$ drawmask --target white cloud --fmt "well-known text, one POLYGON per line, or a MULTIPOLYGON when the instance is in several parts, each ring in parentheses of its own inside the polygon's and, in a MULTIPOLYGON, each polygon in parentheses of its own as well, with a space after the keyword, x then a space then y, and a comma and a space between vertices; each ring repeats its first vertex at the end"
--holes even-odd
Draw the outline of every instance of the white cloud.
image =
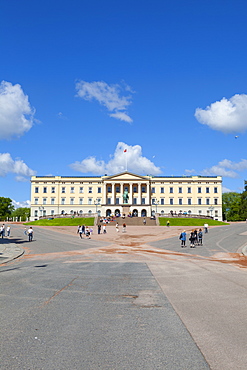
POLYGON ((131 87, 127 86, 122 87, 118 84, 110 85, 103 81, 86 82, 82 80, 76 83, 77 96, 85 100, 90 101, 94 99, 107 108, 110 116, 112 117, 129 123, 133 121, 127 113, 127 107, 131 104, 132 94, 131 87), (121 91, 126 91, 130 94, 127 96, 121 96, 121 91))
POLYGON ((239 176, 237 172, 241 172, 247 170, 247 160, 243 159, 239 162, 233 162, 227 159, 224 159, 217 164, 208 169, 203 170, 203 174, 206 175, 216 175, 226 177, 235 178, 239 176))
POLYGON ((109 174, 107 175, 123 172, 126 170, 126 159, 127 161, 127 170, 131 172, 145 174, 156 175, 161 173, 160 168, 155 166, 154 163, 145 157, 142 156, 142 149, 140 145, 131 146, 126 144, 122 142, 119 142, 116 148, 114 153, 108 163, 104 161, 100 160, 96 160, 96 158, 92 156, 81 161, 82 162, 77 161, 77 162, 71 164, 70 167, 75 170, 84 173, 92 173, 100 175, 105 174, 109 174), (124 150, 128 150, 125 153, 124 150))
POLYGON ((36 172, 31 169, 20 159, 13 160, 10 154, 8 153, 0 153, 0 176, 3 177, 7 175, 9 173, 13 173, 17 175, 16 178, 17 181, 26 181, 26 178, 36 174, 36 172))
POLYGON ((28 100, 28 96, 24 94, 23 90, 19 84, 13 85, 10 82, 2 81, 0 85, 0 139, 10 139, 14 137, 19 137, 29 130, 33 126, 34 118, 33 120, 34 113, 34 109, 30 105, 28 100))
POLYGON ((198 121, 203 124, 207 125, 211 128, 215 130, 221 131, 225 133, 242 132, 247 131, 247 94, 237 94, 229 99, 224 98, 221 100, 213 103, 205 109, 197 108, 195 112, 195 116, 198 121))
POLYGON ((222 193, 227 193, 232 192, 234 191, 230 189, 225 187, 226 186, 222 186, 222 193))
POLYGON ((21 202, 16 201, 12 199, 12 203, 15 209, 20 208, 20 207, 23 208, 30 208, 31 203, 30 200, 28 200, 21 202))

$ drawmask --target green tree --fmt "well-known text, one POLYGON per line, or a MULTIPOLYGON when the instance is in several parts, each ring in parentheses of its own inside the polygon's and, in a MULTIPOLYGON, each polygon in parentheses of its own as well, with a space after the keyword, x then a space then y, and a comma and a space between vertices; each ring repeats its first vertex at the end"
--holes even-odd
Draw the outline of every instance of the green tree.
POLYGON ((14 210, 14 206, 12 204, 12 200, 10 198, 0 197, 0 218, 1 220, 5 220, 6 218, 11 216, 12 211, 14 210))
POLYGON ((247 181, 245 181, 245 187, 243 193, 241 195, 241 199, 240 212, 241 220, 246 220, 247 218, 247 181))
POLYGON ((14 210, 13 211, 11 215, 12 218, 18 217, 19 220, 20 218, 20 216, 22 221, 26 221, 27 218, 30 217, 30 208, 26 207, 22 207, 18 208, 14 210))
POLYGON ((229 221, 239 221, 242 219, 240 215, 240 208, 242 199, 241 198, 241 193, 233 192, 229 192, 227 193, 223 193, 222 198, 222 207, 223 217, 229 221))

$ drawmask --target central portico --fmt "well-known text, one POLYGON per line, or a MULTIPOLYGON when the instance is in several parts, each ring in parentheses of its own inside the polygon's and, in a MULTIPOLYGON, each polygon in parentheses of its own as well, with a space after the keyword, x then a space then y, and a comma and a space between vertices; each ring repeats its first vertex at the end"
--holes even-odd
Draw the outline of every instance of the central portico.
POLYGON ((109 176, 102 176, 104 190, 103 191, 104 198, 102 200, 102 213, 107 215, 114 214, 125 214, 126 216, 130 214, 134 216, 151 216, 150 205, 150 182, 149 177, 142 176, 130 173, 131 172, 125 172, 117 175, 109 176), (127 193, 127 199, 123 196, 127 193))

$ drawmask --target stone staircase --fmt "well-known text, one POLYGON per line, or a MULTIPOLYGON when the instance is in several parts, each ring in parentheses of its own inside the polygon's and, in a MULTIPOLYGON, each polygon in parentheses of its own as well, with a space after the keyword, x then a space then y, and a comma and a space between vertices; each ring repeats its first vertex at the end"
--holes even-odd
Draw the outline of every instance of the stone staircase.
MULTIPOLYGON (((117 217, 119 218, 115 218, 114 221, 110 221, 107 225, 108 226, 115 226, 118 221, 119 226, 122 226, 124 222, 127 226, 141 226, 145 225, 143 223, 144 217, 127 217, 123 218, 121 217, 117 217)), ((146 226, 156 226, 156 220, 151 219, 147 217, 145 217, 146 222, 146 226)), ((98 217, 98 219, 95 224, 99 224, 103 225, 103 222, 100 222, 101 217, 98 217)))

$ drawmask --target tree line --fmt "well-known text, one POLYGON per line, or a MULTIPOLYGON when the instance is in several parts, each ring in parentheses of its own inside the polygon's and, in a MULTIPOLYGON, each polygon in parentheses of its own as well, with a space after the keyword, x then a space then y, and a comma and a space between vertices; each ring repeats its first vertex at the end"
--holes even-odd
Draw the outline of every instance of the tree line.
POLYGON ((21 220, 25 221, 29 216, 30 218, 30 208, 26 207, 19 208, 15 209, 10 198, 2 197, 0 197, 0 220, 2 221, 11 219, 15 220, 16 217, 18 217, 18 220, 21 216, 21 220))

